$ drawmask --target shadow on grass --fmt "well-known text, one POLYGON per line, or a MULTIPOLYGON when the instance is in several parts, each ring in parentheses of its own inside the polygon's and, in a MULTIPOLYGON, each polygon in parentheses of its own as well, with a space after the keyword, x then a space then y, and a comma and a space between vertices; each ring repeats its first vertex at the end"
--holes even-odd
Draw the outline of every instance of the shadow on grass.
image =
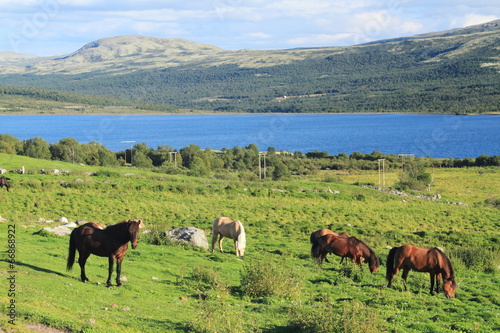
POLYGON ((63 277, 67 277, 71 278, 72 276, 59 272, 48 269, 41 267, 25 263, 21 262, 16 262, 16 266, 20 266, 29 268, 34 270, 37 271, 50 274, 54 274, 63 277))

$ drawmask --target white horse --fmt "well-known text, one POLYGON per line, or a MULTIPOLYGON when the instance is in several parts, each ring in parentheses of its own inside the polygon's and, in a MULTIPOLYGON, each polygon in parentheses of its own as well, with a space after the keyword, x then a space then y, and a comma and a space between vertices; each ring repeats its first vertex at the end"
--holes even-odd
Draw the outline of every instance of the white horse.
POLYGON ((226 217, 221 217, 213 220, 212 239, 212 253, 214 250, 215 244, 219 236, 218 244, 220 252, 223 252, 222 245, 222 241, 224 237, 226 237, 234 240, 234 244, 237 257, 243 257, 245 249, 246 243, 246 237, 244 228, 242 223, 238 220, 234 221, 226 217))

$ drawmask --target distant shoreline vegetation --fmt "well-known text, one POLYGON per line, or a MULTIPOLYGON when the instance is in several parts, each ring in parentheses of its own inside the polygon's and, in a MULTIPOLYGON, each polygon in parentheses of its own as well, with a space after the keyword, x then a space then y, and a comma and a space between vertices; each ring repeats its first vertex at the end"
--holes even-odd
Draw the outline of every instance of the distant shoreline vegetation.
POLYGON ((484 154, 474 158, 430 158, 384 154, 378 151, 368 154, 356 152, 331 155, 327 152, 313 151, 307 153, 279 151, 269 146, 266 151, 260 151, 256 144, 219 150, 203 149, 193 144, 177 150, 167 145, 159 146, 156 150, 149 147, 144 143, 138 143, 129 149, 114 153, 98 142, 79 143, 73 138, 65 138, 51 144, 39 137, 22 140, 7 134, 0 134, 0 153, 25 156, 35 158, 98 166, 131 166, 148 169, 161 173, 174 174, 184 174, 192 176, 206 176, 227 177, 232 173, 245 180, 255 180, 261 178, 264 158, 266 177, 276 180, 285 179, 293 175, 311 175, 323 170, 376 170, 380 168, 380 160, 384 160, 384 170, 399 169, 403 163, 408 163, 408 159, 414 160, 424 167, 438 167, 449 168, 483 166, 500 166, 500 155, 489 156, 484 154))

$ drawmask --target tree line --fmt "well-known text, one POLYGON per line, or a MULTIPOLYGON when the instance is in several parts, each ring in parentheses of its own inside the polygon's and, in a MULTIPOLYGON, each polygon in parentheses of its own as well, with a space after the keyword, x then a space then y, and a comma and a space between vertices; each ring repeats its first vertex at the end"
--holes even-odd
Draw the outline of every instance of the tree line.
POLYGON ((51 144, 39 137, 22 140, 7 134, 0 134, 0 153, 13 154, 36 158, 98 166, 122 166, 129 165, 140 168, 147 168, 157 172, 173 174, 185 174, 193 176, 203 176, 214 175, 221 178, 234 176, 247 180, 256 180, 265 176, 274 180, 286 179, 292 175, 310 175, 322 170, 377 170, 380 166, 379 160, 384 159, 385 170, 401 168, 402 164, 413 165, 409 170, 419 170, 415 177, 426 178, 424 167, 447 167, 500 166, 500 155, 489 156, 484 154, 475 158, 459 158, 437 159, 418 157, 409 161, 402 160, 397 154, 384 154, 378 151, 367 154, 358 152, 330 155, 327 151, 297 152, 278 151, 273 147, 268 147, 265 152, 259 151, 257 144, 251 144, 245 147, 224 148, 220 151, 199 148, 195 143, 177 150, 167 145, 162 145, 153 150, 144 143, 137 143, 132 148, 114 153, 98 142, 79 143, 73 138, 65 138, 51 144))

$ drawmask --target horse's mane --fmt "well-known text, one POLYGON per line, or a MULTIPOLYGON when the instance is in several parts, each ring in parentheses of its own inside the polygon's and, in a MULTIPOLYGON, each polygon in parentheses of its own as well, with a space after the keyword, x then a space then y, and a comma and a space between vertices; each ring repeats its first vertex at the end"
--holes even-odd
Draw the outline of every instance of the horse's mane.
MULTIPOLYGON (((435 249, 443 259, 445 262, 449 270, 449 275, 448 279, 454 279, 454 269, 449 258, 448 257, 440 247, 436 247, 432 248, 435 249)), ((443 277, 444 279, 444 276, 443 277)))
POLYGON ((380 261, 373 250, 365 243, 361 240, 353 236, 349 238, 356 240, 355 241, 357 246, 360 245, 364 246, 369 251, 370 255, 370 257, 366 259, 372 261, 373 260, 375 265, 378 267, 380 263, 380 261))
POLYGON ((137 232, 140 226, 139 224, 129 222, 136 222, 134 221, 127 221, 125 220, 120 222, 113 225, 107 226, 103 231, 108 234, 113 235, 117 237, 125 239, 130 237, 129 235, 137 232))
POLYGON ((244 228, 242 223, 238 220, 234 221, 239 224, 240 230, 240 232, 237 239, 238 247, 238 249, 242 249, 245 248, 246 244, 246 236, 244 228))

